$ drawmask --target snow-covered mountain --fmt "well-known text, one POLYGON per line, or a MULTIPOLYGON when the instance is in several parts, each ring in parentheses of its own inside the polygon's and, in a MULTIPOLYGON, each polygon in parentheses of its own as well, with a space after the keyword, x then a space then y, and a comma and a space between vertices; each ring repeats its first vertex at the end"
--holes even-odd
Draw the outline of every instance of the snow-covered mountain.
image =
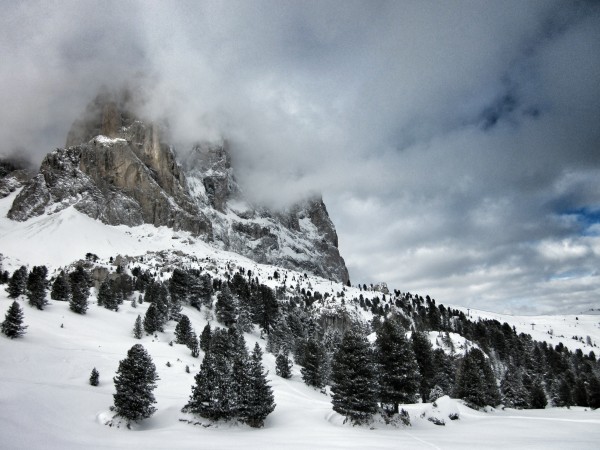
MULTIPOLYGON (((165 140, 167 130, 155 123, 140 120, 133 111, 131 94, 125 91, 118 93, 104 92, 98 95, 81 118, 75 121, 68 135, 66 148, 54 150, 45 157, 38 172, 17 196, 7 216, 14 221, 25 221, 43 215, 54 214, 71 206, 83 213, 106 224, 134 226, 146 223, 190 232, 193 236, 214 244, 220 248, 244 255, 256 261, 309 272, 340 282, 347 282, 349 278, 345 263, 339 252, 335 228, 320 197, 309 198, 282 211, 274 211, 248 202, 235 179, 227 142, 199 144, 184 153, 184 161, 177 161, 174 147, 165 140)), ((4 177, 7 194, 18 186, 13 175, 4 177)))

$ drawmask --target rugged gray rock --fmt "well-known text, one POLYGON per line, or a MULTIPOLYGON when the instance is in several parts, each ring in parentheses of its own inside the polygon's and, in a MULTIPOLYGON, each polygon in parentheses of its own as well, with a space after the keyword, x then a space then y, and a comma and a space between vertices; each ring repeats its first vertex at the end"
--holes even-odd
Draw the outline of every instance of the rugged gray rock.
POLYGON ((104 91, 89 105, 83 117, 75 122, 67 137, 67 147, 50 152, 44 159, 37 175, 29 181, 15 199, 7 217, 20 221, 44 214, 51 214, 71 206, 84 213, 107 224, 133 226, 147 223, 187 231, 224 249, 244 255, 256 261, 308 272, 342 282, 348 282, 348 272, 338 249, 337 234, 321 198, 310 198, 283 211, 276 212, 248 203, 235 179, 227 142, 199 144, 184 155, 180 165, 171 146, 163 141, 164 130, 157 124, 143 122, 136 117, 131 96, 125 92, 118 95, 104 91))

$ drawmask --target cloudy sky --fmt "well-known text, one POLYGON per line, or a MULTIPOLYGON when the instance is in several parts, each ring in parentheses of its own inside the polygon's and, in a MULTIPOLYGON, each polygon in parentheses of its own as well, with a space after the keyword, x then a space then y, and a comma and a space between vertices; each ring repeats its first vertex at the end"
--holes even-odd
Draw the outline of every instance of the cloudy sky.
POLYGON ((310 192, 321 192, 338 231, 341 249, 354 283, 387 281, 391 288, 431 295, 443 304, 457 304, 502 312, 579 312, 600 305, 600 5, 592 1, 346 1, 125 1, 113 2, 0 0, 0 154, 26 154, 39 161, 44 153, 63 145, 68 127, 101 85, 136 83, 150 95, 143 114, 150 118, 167 118, 179 141, 228 138, 232 144, 239 179, 254 198, 280 207, 310 192))

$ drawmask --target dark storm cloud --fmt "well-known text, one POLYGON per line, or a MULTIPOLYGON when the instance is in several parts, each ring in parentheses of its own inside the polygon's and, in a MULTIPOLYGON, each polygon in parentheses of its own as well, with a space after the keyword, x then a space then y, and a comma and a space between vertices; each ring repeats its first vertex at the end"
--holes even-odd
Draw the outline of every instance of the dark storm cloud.
POLYGON ((595 2, 534 1, 478 2, 369 2, 285 1, 141 2, 5 2, 0 20, 0 103, 0 153, 22 148, 39 157, 54 146, 63 145, 67 127, 100 85, 118 85, 131 78, 148 96, 143 115, 168 120, 181 152, 194 139, 228 139, 232 145, 240 180, 254 198, 280 207, 311 191, 322 191, 340 236, 341 249, 355 282, 388 281, 393 287, 433 295, 442 303, 457 303, 497 310, 528 311, 575 310, 594 305, 600 290, 597 270, 600 240, 594 212, 600 210, 600 89, 600 14, 595 2))

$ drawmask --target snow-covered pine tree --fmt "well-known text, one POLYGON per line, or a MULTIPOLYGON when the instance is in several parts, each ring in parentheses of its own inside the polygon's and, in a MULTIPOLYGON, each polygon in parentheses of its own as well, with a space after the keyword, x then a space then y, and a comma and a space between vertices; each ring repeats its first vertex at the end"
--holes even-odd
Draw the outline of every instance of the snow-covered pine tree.
POLYGON ((378 398, 384 409, 391 414, 398 414, 400 403, 412 403, 416 401, 420 385, 420 376, 416 359, 412 348, 405 335, 405 331, 395 318, 385 319, 376 334, 375 351, 375 358, 377 366, 379 390, 378 398))
POLYGON ((365 336, 354 330, 350 330, 345 334, 337 351, 334 356, 331 375, 332 383, 331 387, 333 410, 351 420, 353 424, 363 424, 369 422, 377 409, 377 386, 371 348, 365 336))
POLYGON ((101 283, 97 297, 98 301, 98 305, 102 306, 107 309, 115 311, 118 311, 118 306, 119 304, 117 296, 114 289, 114 283, 107 278, 101 283))
POLYGON ((287 351, 283 351, 285 352, 280 352, 276 358, 276 374, 281 377, 285 379, 289 379, 292 375, 291 373, 291 369, 293 365, 289 358, 287 351))
POLYGON ((73 272, 69 274, 69 278, 71 287, 71 298, 69 304, 71 310, 79 314, 85 314, 88 308, 89 286, 89 278, 82 266, 78 266, 73 272))
POLYGON ((41 311, 47 303, 46 297, 47 269, 45 266, 34 266, 27 278, 26 292, 30 305, 35 307, 41 311))
POLYGON ((3 334, 12 339, 17 338, 25 334, 27 326, 23 325, 24 314, 21 308, 17 302, 13 300, 13 302, 7 311, 5 318, 0 327, 3 334))
POLYGON ((600 408, 600 381, 594 374, 590 374, 588 380, 588 403, 591 408, 594 409, 600 408))
POLYGON ((186 346, 190 349, 192 358, 193 357, 198 357, 200 348, 199 347, 199 343, 195 332, 192 330, 188 338, 188 343, 187 341, 186 346))
POLYGON ((89 381, 90 385, 94 386, 98 386, 99 384, 99 373, 95 367, 94 367, 90 375, 89 381))
POLYGON ((153 405, 156 401, 152 391, 156 388, 156 382, 159 378, 154 364, 150 356, 141 344, 135 344, 128 352, 126 358, 120 361, 116 376, 113 379, 115 384, 116 392, 113 396, 114 400, 114 410, 118 416, 122 417, 128 421, 138 421, 149 417, 157 410, 153 405))
POLYGON ((529 403, 531 408, 538 409, 544 409, 547 404, 547 397, 541 382, 538 378, 533 382, 529 397, 529 403))
POLYGON ((134 327, 133 330, 133 334, 136 339, 141 339, 143 335, 143 329, 141 315, 138 315, 135 321, 134 327))
POLYGON ((207 323, 202 332, 200 338, 200 349, 205 352, 209 351, 210 344, 212 337, 212 333, 210 323, 207 323))
POLYGON ((319 388, 323 387, 325 380, 324 368, 326 355, 322 343, 315 338, 311 338, 306 343, 304 349, 302 362, 303 366, 301 370, 302 378, 307 385, 319 388))
POLYGON ((464 357, 457 372, 454 396, 460 398, 477 407, 482 407, 488 405, 494 406, 498 404, 499 400, 499 395, 494 375, 487 359, 481 350, 477 348, 472 348, 464 357))
POLYGON ((152 334, 158 331, 162 331, 162 326, 158 311, 155 303, 151 303, 146 312, 144 317, 143 324, 144 329, 148 334, 152 334))
POLYGON ((237 316, 237 310, 233 295, 227 283, 224 283, 224 286, 217 296, 217 301, 215 307, 216 316, 218 321, 227 327, 231 327, 235 324, 237 316))
POLYGON ((70 286, 66 274, 62 270, 56 278, 52 286, 51 295, 51 299, 59 301, 69 301, 71 293, 70 286))
MULTIPOLYGON (((419 391, 423 401, 427 401, 429 393, 433 387, 433 380, 435 373, 433 359, 433 352, 431 343, 427 334, 423 332, 416 331, 412 333, 411 340, 412 347, 416 358, 419 369, 420 376, 420 387, 419 391)), ((438 309, 434 307, 433 309, 438 309)))
POLYGON ((21 266, 20 268, 14 271, 8 283, 7 289, 8 297, 14 299, 25 293, 26 286, 28 273, 26 266, 21 266))
POLYGON ((501 399, 504 405, 511 408, 521 409, 529 407, 529 395, 523 384, 521 370, 511 365, 509 365, 500 385, 501 395, 501 399))
POLYGON ((271 388, 268 384, 262 363, 262 351, 257 342, 248 363, 248 389, 246 393, 245 400, 246 405, 244 415, 240 418, 251 427, 258 428, 263 427, 265 418, 275 409, 274 397, 271 388))
POLYGON ((186 345, 192 341, 192 326, 188 316, 186 315, 181 315, 181 317, 175 328, 175 338, 176 343, 186 345))

